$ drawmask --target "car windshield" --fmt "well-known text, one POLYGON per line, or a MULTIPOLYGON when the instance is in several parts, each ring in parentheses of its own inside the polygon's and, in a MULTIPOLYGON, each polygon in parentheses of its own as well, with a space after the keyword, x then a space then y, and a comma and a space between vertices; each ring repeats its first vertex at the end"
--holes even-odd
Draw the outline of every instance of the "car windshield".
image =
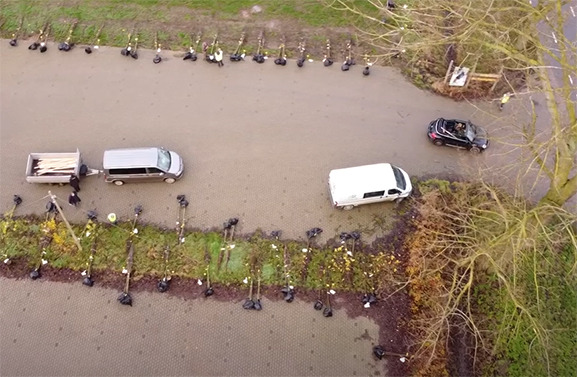
POLYGON ((159 148, 158 153, 158 167, 162 170, 166 172, 169 171, 171 163, 171 157, 169 152, 165 150, 159 148))
POLYGON ((392 166, 393 172, 396 180, 397 186, 399 189, 404 190, 406 189, 406 183, 405 178, 403 174, 400 170, 400 169, 394 166, 392 166))
POLYGON ((476 137, 477 135, 477 130, 476 126, 471 123, 467 123, 466 126, 466 136, 468 140, 472 142, 476 137))

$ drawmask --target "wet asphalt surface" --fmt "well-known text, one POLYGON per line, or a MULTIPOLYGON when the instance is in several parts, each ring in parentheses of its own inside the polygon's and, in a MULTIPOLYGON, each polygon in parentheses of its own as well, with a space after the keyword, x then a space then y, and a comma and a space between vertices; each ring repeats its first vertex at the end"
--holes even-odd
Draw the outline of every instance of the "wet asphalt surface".
POLYGON ((189 226, 204 229, 219 226, 230 216, 240 217, 240 232, 281 229, 287 238, 302 238, 306 229, 319 225, 330 236, 338 232, 370 227, 373 217, 389 210, 393 204, 369 205, 349 212, 335 210, 330 203, 327 186, 328 173, 331 169, 383 162, 395 163, 413 176, 463 173, 463 167, 485 157, 431 145, 426 138, 426 126, 430 120, 448 114, 469 119, 475 109, 417 89, 391 69, 374 67, 371 77, 363 77, 359 66, 344 74, 337 65, 326 69, 319 61, 299 69, 294 63, 281 68, 268 61, 262 65, 249 61, 225 64, 221 69, 204 61, 186 62, 165 51, 162 64, 153 65, 151 52, 141 51, 139 60, 121 57, 117 49, 103 48, 89 56, 79 49, 64 54, 52 46, 45 55, 27 49, 23 42, 19 48, 0 47, 2 56, 0 206, 8 210, 12 194, 20 194, 25 201, 18 213, 41 213, 47 201, 33 202, 46 196, 48 189, 66 202, 70 188, 26 183, 25 178, 27 155, 32 152, 59 152, 80 150, 88 167, 101 169, 103 151, 110 148, 161 146, 179 153, 184 158, 185 172, 183 179, 172 185, 161 183, 114 186, 97 177, 88 177, 81 182, 81 210, 67 209, 66 216, 73 221, 84 221, 84 212, 93 208, 103 215, 113 211, 122 218, 131 216, 133 207, 138 203, 144 206, 142 220, 172 227, 176 213, 176 195, 185 194, 191 202, 189 226))
MULTIPOLYGON (((102 153, 108 148, 158 146, 177 151, 185 160, 185 176, 178 183, 129 184, 119 187, 105 183, 101 177, 87 177, 81 181, 81 208, 63 207, 68 219, 84 223, 86 211, 96 209, 101 216, 114 211, 122 218, 130 218, 134 205, 144 205, 142 220, 172 227, 176 213, 176 195, 185 194, 190 201, 188 226, 203 229, 218 227, 229 217, 240 217, 240 233, 281 229, 285 238, 302 238, 306 230, 317 225, 325 230, 321 241, 341 231, 362 230, 365 239, 383 235, 387 230, 375 225, 377 219, 391 219, 393 204, 376 204, 341 212, 330 207, 326 180, 331 169, 388 161, 405 169, 411 176, 462 175, 473 178, 485 171, 496 172, 495 166, 510 166, 511 153, 495 142, 488 154, 479 156, 430 144, 425 133, 428 122, 441 116, 468 119, 484 125, 497 139, 506 129, 493 114, 495 104, 456 103, 416 88, 393 69, 372 67, 370 77, 362 77, 360 65, 341 73, 338 63, 327 69, 318 61, 299 69, 292 61, 285 67, 275 66, 271 60, 262 65, 249 61, 234 64, 226 60, 223 69, 202 61, 185 62, 170 52, 163 52, 164 61, 159 66, 152 63, 153 52, 142 50, 138 61, 122 57, 117 49, 104 47, 88 56, 80 48, 64 54, 51 45, 45 54, 27 50, 27 42, 11 49, 5 40, 0 45, 0 210, 10 209, 13 193, 25 199, 16 214, 43 213, 48 189, 65 201, 71 188, 30 184, 24 180, 28 153, 81 151, 85 163, 91 168, 101 168, 102 153)), ((115 291, 66 284, 1 279, 0 314, 0 371, 3 376, 148 375, 194 375, 325 376, 386 375, 386 364, 371 359, 370 348, 378 342, 378 326, 365 318, 348 319, 343 313, 327 321, 303 303, 296 303, 288 310, 279 303, 269 303, 261 314, 243 312, 239 305, 171 298, 145 293, 135 308, 121 307, 114 299, 115 291)))

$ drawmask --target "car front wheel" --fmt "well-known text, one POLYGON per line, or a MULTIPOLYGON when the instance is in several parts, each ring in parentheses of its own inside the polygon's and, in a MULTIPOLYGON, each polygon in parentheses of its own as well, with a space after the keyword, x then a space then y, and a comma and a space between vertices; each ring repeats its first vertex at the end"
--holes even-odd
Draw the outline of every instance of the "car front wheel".
POLYGON ((479 154, 481 151, 481 149, 479 147, 473 146, 470 150, 471 153, 475 154, 479 154))
POLYGON ((163 182, 169 183, 167 184, 171 184, 175 182, 175 179, 173 178, 167 178, 163 180, 165 181, 163 182))
POLYGON ((443 141, 439 139, 435 139, 433 142, 434 145, 439 146, 443 146, 444 144, 444 142, 443 141))

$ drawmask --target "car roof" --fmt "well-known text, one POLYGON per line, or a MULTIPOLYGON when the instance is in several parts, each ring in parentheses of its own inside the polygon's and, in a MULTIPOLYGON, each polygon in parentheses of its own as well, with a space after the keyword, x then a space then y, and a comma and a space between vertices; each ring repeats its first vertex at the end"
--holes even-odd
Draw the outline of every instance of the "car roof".
POLYGON ((122 168, 143 167, 155 167, 158 163, 158 148, 152 147, 147 148, 129 148, 105 150, 103 157, 103 168, 106 169, 122 168))
POLYGON ((329 174, 329 180, 333 194, 335 200, 339 201, 339 194, 341 199, 348 198, 353 194, 362 196, 365 193, 391 189, 397 187, 396 181, 391 164, 387 163, 378 163, 380 164, 367 165, 355 167, 332 170, 329 174))

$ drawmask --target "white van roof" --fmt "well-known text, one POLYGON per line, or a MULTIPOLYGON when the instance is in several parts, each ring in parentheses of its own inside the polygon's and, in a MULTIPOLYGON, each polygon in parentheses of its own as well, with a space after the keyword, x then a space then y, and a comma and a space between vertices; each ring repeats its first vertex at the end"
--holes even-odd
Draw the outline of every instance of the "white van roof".
POLYGON ((365 193, 385 190, 398 187, 391 164, 387 163, 378 163, 380 164, 367 165, 355 167, 332 170, 329 174, 329 182, 334 200, 338 202, 349 198, 353 193, 361 197, 365 193))
POLYGON ((122 168, 145 167, 153 167, 158 165, 158 148, 151 147, 149 148, 133 148, 117 149, 105 150, 103 157, 103 168, 106 169, 122 168))

